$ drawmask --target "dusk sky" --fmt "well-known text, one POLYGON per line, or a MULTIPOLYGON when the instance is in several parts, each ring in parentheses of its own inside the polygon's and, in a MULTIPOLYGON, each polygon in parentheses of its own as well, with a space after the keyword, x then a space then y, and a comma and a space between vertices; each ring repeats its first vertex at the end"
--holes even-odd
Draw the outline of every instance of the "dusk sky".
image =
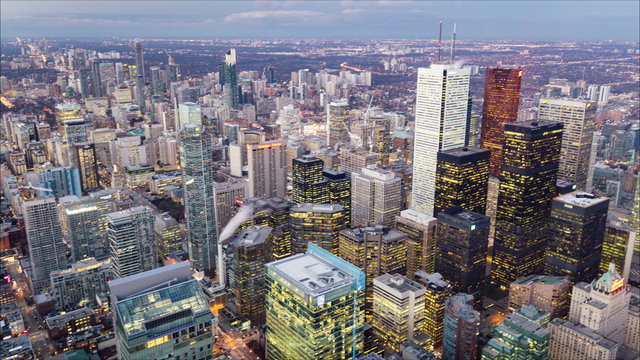
POLYGON ((317 2, 279 1, 13 1, 1 0, 1 34, 3 38, 20 37, 104 37, 113 36, 151 38, 155 37, 190 38, 419 38, 432 39, 437 37, 437 20, 445 20, 445 35, 449 37, 453 23, 457 22, 459 39, 571 40, 582 41, 618 40, 638 41, 640 32, 639 1, 466 1, 462 2, 428 1, 324 1, 317 2))

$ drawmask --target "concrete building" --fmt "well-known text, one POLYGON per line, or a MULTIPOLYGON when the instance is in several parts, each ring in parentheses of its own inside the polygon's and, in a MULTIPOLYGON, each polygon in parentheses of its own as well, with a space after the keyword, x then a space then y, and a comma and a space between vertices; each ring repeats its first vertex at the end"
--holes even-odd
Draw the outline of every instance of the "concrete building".
POLYGON ((395 216, 400 213, 402 203, 401 188, 401 179, 392 172, 387 170, 377 169, 374 165, 363 169, 361 174, 352 173, 351 184, 351 213, 352 211, 351 224, 352 227, 359 227, 373 225, 393 226, 395 222, 395 216))
POLYGON ((237 180, 237 181, 218 183, 217 182, 213 184, 214 195, 216 200, 216 221, 217 233, 221 232, 223 228, 236 213, 237 213, 238 205, 243 202, 248 194, 248 184, 246 180, 237 180))
POLYGON ((387 352, 397 352, 405 341, 410 340, 422 345, 426 345, 430 339, 423 331, 425 312, 425 295, 426 289, 421 285, 399 274, 384 274, 373 279, 373 290, 372 321, 373 331, 377 339, 387 352))
POLYGON ((407 277, 412 278, 414 273, 421 271, 431 272, 434 270, 435 248, 435 238, 437 219, 412 209, 402 210, 396 217, 395 229, 407 235, 407 277))
POLYGON ((110 246, 110 258, 113 264, 115 278, 120 278, 133 275, 156 268, 159 265, 154 226, 154 214, 152 209, 146 206, 137 206, 129 209, 107 214, 107 223, 108 235, 110 246))
POLYGON ((247 147, 249 190, 249 197, 286 197, 286 179, 287 173, 286 150, 286 144, 281 141, 272 141, 246 145, 247 147))
POLYGON ((569 304, 569 297, 571 284, 568 278, 563 276, 553 276, 532 275, 519 278, 510 284, 508 302, 508 310, 512 312, 525 305, 532 305, 544 311, 551 313, 551 317, 564 317, 568 314, 569 304))
POLYGON ((190 263, 187 261, 111 281, 109 285, 112 306, 114 310, 114 328, 118 358, 123 360, 136 359, 144 360, 166 358, 169 354, 177 359, 213 359, 212 346, 213 342, 211 324, 212 316, 207 299, 197 281, 192 278, 190 263))
POLYGON ((96 295, 101 293, 106 294, 108 291, 107 282, 114 278, 111 260, 107 259, 99 262, 94 259, 90 258, 79 262, 73 263, 70 268, 62 270, 55 271, 50 274, 51 288, 51 292, 56 309, 61 310, 75 309, 86 305, 96 301, 96 295))
POLYGON ((416 271, 414 277, 417 282, 425 287, 425 310, 424 331, 430 337, 432 345, 438 349, 442 344, 445 308, 445 301, 454 294, 452 286, 438 273, 429 273, 422 271, 416 271))
POLYGON ((597 332, 583 325, 573 323, 573 322, 559 318, 555 318, 549 324, 548 329, 551 333, 551 338, 549 348, 549 358, 556 360, 591 359, 614 360, 619 347, 618 344, 597 333, 597 332))

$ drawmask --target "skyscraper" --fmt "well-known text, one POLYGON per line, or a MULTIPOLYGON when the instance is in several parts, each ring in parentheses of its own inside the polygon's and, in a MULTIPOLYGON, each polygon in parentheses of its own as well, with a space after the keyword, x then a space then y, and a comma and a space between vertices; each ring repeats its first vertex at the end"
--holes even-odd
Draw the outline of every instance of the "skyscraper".
POLYGON ((109 282, 114 318, 114 329, 118 359, 133 360, 159 359, 170 355, 175 358, 186 359, 192 358, 209 360, 213 359, 212 348, 213 339, 211 326, 212 316, 207 299, 197 281, 192 278, 190 263, 185 261, 109 282))
POLYGON ((110 247, 110 257, 113 264, 115 278, 121 278, 141 273, 158 267, 158 256, 155 238, 154 223, 154 215, 152 209, 146 206, 137 206, 129 209, 107 214, 107 224, 110 247))
POLYGON ((459 208, 451 208, 438 214, 438 221, 436 229, 435 271, 441 274, 452 286, 455 292, 464 292, 473 295, 480 306, 481 290, 485 283, 486 262, 488 251, 489 217, 470 211, 459 208))
POLYGON ((145 65, 144 60, 144 56, 142 47, 142 43, 140 40, 136 40, 134 44, 135 54, 135 63, 137 70, 137 74, 142 76, 142 84, 146 83, 145 65))
POLYGON ((182 231, 181 224, 167 213, 155 214, 154 226, 156 239, 156 243, 158 247, 158 256, 163 257, 181 251, 183 248, 183 241, 184 237, 182 231))
POLYGON ((327 147, 334 149, 337 144, 347 145, 350 143, 349 130, 349 105, 347 100, 343 100, 329 103, 326 108, 327 118, 326 128, 327 136, 327 147))
POLYGON ((496 219, 496 230, 494 242, 494 253, 492 265, 492 281, 505 291, 510 283, 518 277, 539 273, 543 270, 543 260, 547 237, 546 224, 551 208, 551 200, 555 194, 556 184, 556 174, 558 166, 563 124, 554 122, 518 122, 505 125, 505 141, 496 219))
POLYGON ((437 157, 438 151, 464 147, 467 130, 469 95, 469 85, 470 69, 451 64, 432 64, 430 68, 418 68, 416 104, 415 131, 414 143, 412 208, 427 214, 433 214, 434 210, 437 157))
POLYGON ((97 160, 95 144, 86 142, 84 143, 76 143, 74 146, 80 178, 82 188, 84 193, 92 192, 100 189, 97 166, 97 160))
POLYGON ((550 333, 546 328, 550 320, 550 313, 542 311, 531 305, 525 305, 517 310, 506 318, 503 323, 494 329, 492 338, 482 350, 482 360, 499 359, 520 359, 543 360, 548 359, 548 353, 550 333))
POLYGON ((109 247, 107 233, 107 214, 116 211, 114 197, 113 199, 114 190, 104 190, 91 193, 84 197, 69 196, 60 198, 59 203, 63 233, 67 241, 71 247, 71 256, 74 262, 78 262, 90 258, 95 258, 100 260, 108 258, 109 253, 109 247))
POLYGON ((598 268, 600 262, 605 230, 609 199, 579 191, 575 191, 553 199, 551 214, 548 225, 549 236, 545 258, 545 273, 549 275, 563 275, 568 276, 571 282, 576 283, 593 279, 597 276, 598 268))
POLYGON ((291 245, 293 254, 304 252, 309 241, 320 247, 334 254, 338 254, 339 238, 339 232, 348 226, 345 220, 344 208, 340 205, 336 204, 306 204, 294 204, 290 209, 290 217, 291 245))
POLYGON ((227 106, 233 109, 237 109, 239 104, 239 94, 237 77, 236 68, 236 52, 233 48, 228 50, 225 54, 225 60, 222 65, 223 71, 222 75, 224 78, 223 89, 224 87, 225 102, 227 106))
POLYGON ((594 130, 597 105, 589 101, 570 99, 541 99, 539 107, 539 120, 560 122, 564 124, 560 161, 558 172, 558 179, 576 183, 578 190, 585 190, 588 176, 590 156, 594 130))
POLYGON ((395 228, 399 231, 407 235, 407 267, 406 276, 412 278, 415 272, 420 271, 433 272, 434 267, 435 249, 435 238, 437 219, 414 210, 409 209, 401 211, 396 217, 395 228))
POLYGON ((455 149, 437 152, 437 160, 434 216, 438 216, 439 213, 453 207, 457 207, 484 215, 486 209, 488 184, 490 151, 477 148, 464 147, 459 149, 455 149))
POLYGON ((255 198, 270 197, 286 197, 286 164, 287 160, 286 151, 286 145, 281 141, 277 141, 262 142, 255 144, 247 144, 249 190, 249 197, 255 198))
POLYGON ((315 204, 321 204, 329 202, 328 184, 324 182, 323 171, 324 162, 320 159, 312 156, 304 156, 292 160, 292 202, 296 204, 310 203, 315 204))
POLYGON ((494 68, 488 67, 486 71, 481 134, 481 147, 491 151, 490 172, 491 176, 498 176, 501 168, 504 137, 504 124, 511 123, 517 121, 522 73, 522 69, 494 68))
POLYGON ((213 184, 214 192, 216 200, 216 219, 217 233, 221 232, 223 228, 237 212, 239 203, 245 200, 247 192, 247 183, 244 179, 236 181, 213 184))
POLYGON ((429 338, 423 332, 425 313, 425 287, 399 274, 384 274, 373 279, 372 327, 375 335, 381 346, 390 352, 397 352, 405 341, 410 340, 425 346, 429 338))
POLYGON ((478 339, 480 322, 480 313, 473 309, 474 299, 472 295, 461 293, 457 293, 446 300, 445 305, 444 327, 443 334, 443 354, 442 359, 447 360, 454 360, 475 359, 477 356, 478 339))
POLYGON ((630 226, 613 213, 609 213, 607 217, 604 240, 602 247, 602 254, 600 262, 598 276, 600 276, 607 271, 610 263, 614 263, 618 272, 622 274, 623 277, 627 282, 629 279, 634 248, 634 244, 638 235, 630 226))
POLYGON ((422 271, 417 271, 414 276, 415 280, 425 287, 425 310, 424 331, 431 337, 431 341, 434 347, 440 347, 442 344, 444 321, 445 305, 445 301, 455 293, 450 284, 444 280, 441 274, 437 273, 429 273, 422 271))
POLYGON ((266 264, 266 346, 267 358, 280 359, 353 359, 362 354, 364 339, 364 300, 365 276, 363 271, 332 254, 310 243, 307 254, 298 254, 266 264))
POLYGON ((189 244, 189 257, 196 269, 204 271, 208 275, 212 275, 216 264, 217 244, 216 218, 215 211, 216 203, 213 191, 213 166, 211 138, 200 126, 193 124, 188 124, 181 129, 181 144, 180 159, 183 172, 183 185, 185 209, 185 219, 189 244))
POLYGON ((346 172, 330 170, 324 170, 323 173, 324 178, 327 183, 329 194, 328 202, 341 205, 344 207, 345 215, 345 220, 347 224, 351 224, 351 181, 346 172))
POLYGON ((63 241, 62 230, 58 215, 55 198, 51 197, 44 198, 38 198, 28 201, 22 202, 22 212, 24 216, 24 222, 32 269, 32 273, 29 279, 33 294, 39 294, 50 289, 50 274, 55 271, 67 268, 66 247, 63 241))
POLYGON ((339 257, 364 270, 366 275, 367 287, 366 292, 367 316, 370 315, 373 291, 372 283, 374 278, 385 273, 396 274, 394 273, 404 274, 406 271, 406 235, 392 228, 385 227, 380 225, 369 227, 355 228, 342 230, 340 233, 339 246, 339 257))
POLYGON ((351 209, 352 213, 351 222, 352 227, 368 226, 375 224, 387 226, 393 226, 395 221, 395 216, 399 214, 402 202, 401 193, 401 179, 391 171, 375 168, 375 165, 367 168, 363 168, 361 174, 356 173, 352 173, 351 184, 351 209))
POLYGON ((235 239, 232 243, 233 253, 233 260, 232 264, 233 274, 233 284, 232 289, 235 294, 237 307, 241 316, 252 321, 254 325, 264 324, 265 320, 265 269, 264 265, 268 262, 269 257, 269 239, 271 235, 272 228, 268 226, 250 226, 243 230, 235 239))

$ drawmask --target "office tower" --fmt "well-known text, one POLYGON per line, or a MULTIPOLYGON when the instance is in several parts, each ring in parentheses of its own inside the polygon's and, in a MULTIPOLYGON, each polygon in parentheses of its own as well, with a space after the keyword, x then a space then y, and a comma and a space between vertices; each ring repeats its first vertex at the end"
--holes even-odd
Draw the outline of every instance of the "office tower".
POLYGON ((539 120, 560 122, 564 124, 558 179, 575 183, 580 190, 585 190, 587 181, 597 106, 593 103, 585 100, 563 99, 541 99, 539 107, 539 120))
POLYGON ((32 294, 39 294, 50 289, 50 272, 67 268, 66 247, 63 241, 61 226, 58 215, 55 198, 51 197, 46 197, 22 202, 22 213, 24 217, 24 223, 32 268, 32 273, 29 278, 32 294))
POLYGON ((56 309, 61 310, 65 310, 76 309, 94 301, 99 293, 107 294, 108 290, 108 281, 114 279, 112 268, 111 260, 97 261, 91 257, 82 261, 71 264, 70 268, 62 270, 53 271, 50 275, 51 289, 51 293, 56 309))
POLYGON ((452 286, 454 291, 472 294, 479 303, 481 296, 481 290, 485 284, 486 262, 488 253, 489 217, 470 211, 459 208, 452 208, 439 213, 436 229, 435 244, 435 271, 441 274, 452 286))
POLYGON ((604 105, 608 104, 610 95, 611 87, 610 85, 601 85, 599 91, 598 101, 598 105, 604 105))
POLYGON ((437 152, 437 160, 434 214, 437 217, 439 213, 453 207, 458 207, 484 215, 486 209, 489 171, 490 151, 477 148, 461 148, 437 152))
POLYGON ((504 124, 511 123, 517 121, 520 96, 522 73, 522 69, 495 68, 489 67, 486 70, 481 132, 481 147, 491 151, 490 170, 491 176, 498 176, 501 168, 504 137, 504 124))
POLYGON ((236 68, 236 51, 232 48, 225 52, 225 60, 222 64, 222 75, 224 82, 222 83, 225 97, 225 104, 230 108, 237 109, 239 104, 239 95, 236 68))
POLYGON ((464 147, 467 131, 470 69, 451 64, 432 64, 430 68, 419 68, 417 84, 413 170, 412 208, 426 214, 433 214, 434 208, 437 159, 438 151, 464 147))
POLYGON ((405 341, 410 340, 422 345, 427 345, 429 338, 423 331, 425 314, 425 287, 399 274, 383 274, 373 279, 373 290, 372 321, 373 332, 380 344, 389 352, 397 352, 405 341))
POLYGON ((114 212, 107 214, 107 225, 110 248, 110 257, 113 264, 115 278, 123 278, 156 268, 158 265, 158 256, 155 238, 154 223, 154 214, 151 208, 144 206, 137 206, 126 210, 114 212))
POLYGON ((343 146, 350 144, 349 127, 349 105, 347 100, 341 100, 339 101, 329 103, 326 108, 327 118, 326 130, 327 136, 327 148, 334 149, 339 144, 343 146))
POLYGON ((136 40, 134 44, 135 56, 135 63, 137 71, 137 75, 141 75, 142 77, 142 84, 146 83, 145 65, 144 60, 144 56, 142 48, 142 43, 140 40, 136 40))
POLYGON ((517 279, 509 285, 508 311, 512 312, 521 307, 527 305, 532 305, 544 311, 551 313, 551 318, 560 317, 564 317, 568 314, 569 304, 569 296, 571 289, 571 284, 568 278, 563 276, 528 275, 517 279))
POLYGON ((91 63, 91 75, 92 81, 93 97, 102 97, 105 92, 102 85, 100 69, 100 64, 98 60, 94 59, 91 63))
POLYGON ((82 188, 84 193, 96 191, 100 189, 97 166, 97 161, 95 145, 94 143, 76 143, 74 146, 80 178, 82 188))
POLYGON ((597 276, 604 239, 609 198, 598 196, 579 191, 575 191, 553 199, 551 214, 548 224, 549 237, 545 254, 545 274, 550 275, 566 275, 573 284, 593 279, 597 276))
POLYGON ((323 173, 324 178, 327 183, 329 194, 328 202, 330 203, 342 205, 344 207, 345 215, 345 220, 347 224, 351 224, 351 181, 346 172, 330 170, 324 170, 323 173))
POLYGON ((151 83, 152 91, 153 95, 156 95, 160 96, 164 95, 165 89, 165 75, 164 71, 157 66, 150 67, 151 77, 151 83))
POLYGON ((335 204, 312 204, 307 203, 290 206, 290 216, 291 246, 293 254, 304 252, 309 241, 320 247, 334 254, 338 254, 339 238, 339 232, 348 226, 345 219, 344 209, 341 205, 335 204))
POLYGON ((363 168, 361 173, 352 173, 351 184, 351 223, 352 227, 370 226, 374 224, 388 226, 393 226, 395 221, 395 216, 400 213, 402 203, 401 190, 402 182, 400 178, 396 176, 394 172, 376 168, 372 166, 367 168, 363 168))
POLYGON ((58 198, 70 195, 81 196, 82 194, 81 182, 78 168, 67 166, 61 167, 36 169, 33 179, 31 173, 25 173, 25 179, 33 185, 42 188, 50 189, 53 191, 37 191, 40 196, 51 194, 58 198))
POLYGON ((235 302, 238 308, 239 313, 243 318, 251 320, 254 326, 264 324, 265 320, 265 269, 264 265, 268 262, 269 256, 269 240, 272 232, 272 228, 268 226, 249 226, 240 233, 231 244, 233 249, 233 260, 232 264, 233 274, 232 290, 236 298, 235 302))
POLYGON ((187 236, 189 243, 189 257, 195 268, 210 276, 216 264, 217 245, 216 218, 215 211, 216 203, 213 190, 213 166, 211 138, 199 125, 190 124, 183 127, 181 131, 181 137, 180 160, 183 171, 183 185, 187 236))
POLYGON ((559 318, 555 318, 547 325, 551 335, 548 354, 550 359, 559 360, 588 359, 600 359, 615 360, 619 345, 612 341, 583 325, 559 318))
POLYGON ((621 273, 625 281, 629 281, 629 279, 634 248, 634 244, 638 235, 630 226, 613 213, 609 213, 607 217, 601 258, 599 266, 598 277, 607 271, 610 263, 614 263, 618 272, 621 273))
POLYGON ((136 99, 136 103, 139 107, 140 111, 144 113, 146 110, 146 92, 145 81, 143 75, 139 74, 138 74, 136 78, 135 89, 136 99))
POLYGON ((155 214, 154 226, 157 248, 158 246, 158 254, 163 257, 179 252, 183 249, 183 234, 180 223, 179 223, 167 213, 155 214))
POLYGON ((520 359, 543 360, 547 359, 548 355, 550 336, 550 332, 547 328, 550 318, 550 313, 542 311, 531 305, 526 305, 518 309, 510 315, 498 326, 493 331, 493 335, 490 341, 482 348, 481 360, 504 359, 520 359))
POLYGON ((277 140, 275 141, 263 142, 247 145, 249 192, 249 197, 286 197, 286 175, 287 171, 286 166, 286 144, 277 140))
POLYGON ((116 211, 114 195, 115 190, 103 190, 96 192, 90 193, 86 196, 79 198, 76 196, 67 196, 59 199, 59 204, 63 233, 67 242, 71 248, 71 259, 76 262, 80 262, 89 258, 95 258, 99 260, 106 259, 109 254, 109 249, 107 233, 107 214, 116 211))
POLYGON ((425 287, 425 311, 424 330, 431 338, 432 345, 437 348, 442 345, 443 330, 445 307, 445 301, 454 294, 453 289, 449 283, 444 280, 441 274, 437 273, 428 273, 424 271, 417 271, 414 276, 415 280, 425 287))
POLYGON ((376 226, 347 229, 340 231, 339 246, 339 257, 364 270, 367 280, 367 294, 366 298, 367 310, 367 316, 369 316, 373 292, 372 283, 374 278, 385 273, 393 274, 397 273, 402 274, 406 274, 406 242, 407 236, 397 230, 379 225, 374 225, 376 226))
POLYGON ((498 177, 493 176, 489 176, 487 187, 487 207, 486 205, 485 215, 489 216, 491 221, 490 228, 490 232, 489 237, 493 240, 495 236, 495 227, 497 211, 497 207, 500 182, 498 177))
POLYGON ((445 305, 445 310, 443 336, 443 354, 442 359, 447 360, 452 360, 475 359, 477 356, 478 339, 480 322, 480 313, 473 309, 474 299, 472 295, 461 293, 457 293, 446 300, 445 305))
POLYGON ((401 211, 396 217, 394 228, 407 235, 407 265, 406 276, 412 278, 415 272, 420 271, 433 272, 434 267, 435 247, 435 236, 437 219, 414 210, 409 209, 401 211))
POLYGON ((546 225, 551 208, 551 201, 555 194, 556 178, 563 124, 553 122, 517 122, 505 125, 505 140, 496 218, 496 229, 494 243, 494 254, 492 264, 492 281, 504 291, 512 281, 519 277, 542 272, 545 247, 547 238, 546 225))
POLYGON ((180 127, 182 127, 188 124, 194 124, 198 126, 202 126, 202 112, 201 105, 191 102, 186 102, 178 105, 178 111, 180 127))
POLYGON ((71 120, 65 120, 63 124, 63 135, 68 144, 72 145, 76 143, 81 143, 86 142, 88 138, 87 133, 87 124, 85 119, 73 119, 71 120))
POLYGON ((176 359, 188 359, 192 358, 212 360, 212 316, 208 301, 199 283, 192 278, 190 262, 186 261, 144 272, 133 276, 111 281, 109 286, 114 317, 114 330, 118 359, 129 360, 161 359, 170 355, 176 359))
POLYGON ((329 202, 328 185, 324 180, 323 172, 324 162, 320 159, 313 156, 304 156, 292 160, 292 202, 296 204, 310 203, 315 204, 321 204, 329 202))
POLYGON ((378 154, 354 148, 340 148, 340 170, 346 173, 348 177, 352 177, 352 173, 360 173, 362 169, 371 165, 374 165, 378 163, 378 154))
POLYGON ((624 284, 624 280, 617 271, 614 264, 610 264, 609 269, 600 278, 593 280, 590 284, 583 282, 576 284, 573 288, 570 310, 568 320, 576 324, 583 325, 617 344, 622 344, 624 337, 624 325, 627 319, 630 297, 629 286, 624 284))
POLYGON ((363 353, 364 334, 364 300, 365 276, 363 271, 332 254, 310 243, 307 254, 298 254, 266 264, 266 356, 270 359, 354 359, 363 353))
POLYGON ((247 192, 247 182, 243 180, 220 183, 213 183, 214 194, 216 201, 216 222, 217 232, 220 233, 222 229, 237 212, 238 208, 238 204, 245 200, 247 192))

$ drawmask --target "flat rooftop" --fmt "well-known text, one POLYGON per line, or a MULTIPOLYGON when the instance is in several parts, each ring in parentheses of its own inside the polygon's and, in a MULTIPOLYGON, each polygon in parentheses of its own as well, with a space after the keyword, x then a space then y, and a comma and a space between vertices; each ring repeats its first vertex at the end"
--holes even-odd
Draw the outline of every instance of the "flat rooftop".
POLYGON ((569 282, 567 278, 563 276, 558 276, 536 275, 532 275, 528 276, 524 276, 517 279, 512 283, 516 284, 531 285, 531 284, 554 285, 559 284, 565 281, 569 286, 569 282))
POLYGON ((314 254, 306 254, 294 255, 265 265, 287 281, 294 287, 300 290, 306 295, 316 297, 327 293, 338 288, 347 286, 351 287, 355 284, 355 279, 346 269, 342 269, 322 258, 314 254))
POLYGON ((585 192, 581 191, 573 191, 573 192, 562 195, 555 198, 554 200, 562 202, 568 204, 585 208, 608 201, 609 198, 602 196, 600 196, 585 192))
POLYGON ((240 233, 233 242, 233 246, 242 247, 250 247, 262 244, 266 242, 270 234, 271 234, 272 228, 268 226, 249 226, 240 233))
POLYGON ((399 274, 390 274, 386 273, 377 277, 373 281, 374 287, 378 287, 390 289, 394 290, 401 295, 407 294, 412 292, 419 294, 425 294, 425 287, 416 282, 409 279, 399 274))
POLYGON ((327 213, 329 214, 341 211, 344 211, 344 206, 337 204, 317 204, 305 203, 303 204, 299 204, 293 205, 290 209, 290 211, 295 212, 306 212, 323 213, 327 213))

